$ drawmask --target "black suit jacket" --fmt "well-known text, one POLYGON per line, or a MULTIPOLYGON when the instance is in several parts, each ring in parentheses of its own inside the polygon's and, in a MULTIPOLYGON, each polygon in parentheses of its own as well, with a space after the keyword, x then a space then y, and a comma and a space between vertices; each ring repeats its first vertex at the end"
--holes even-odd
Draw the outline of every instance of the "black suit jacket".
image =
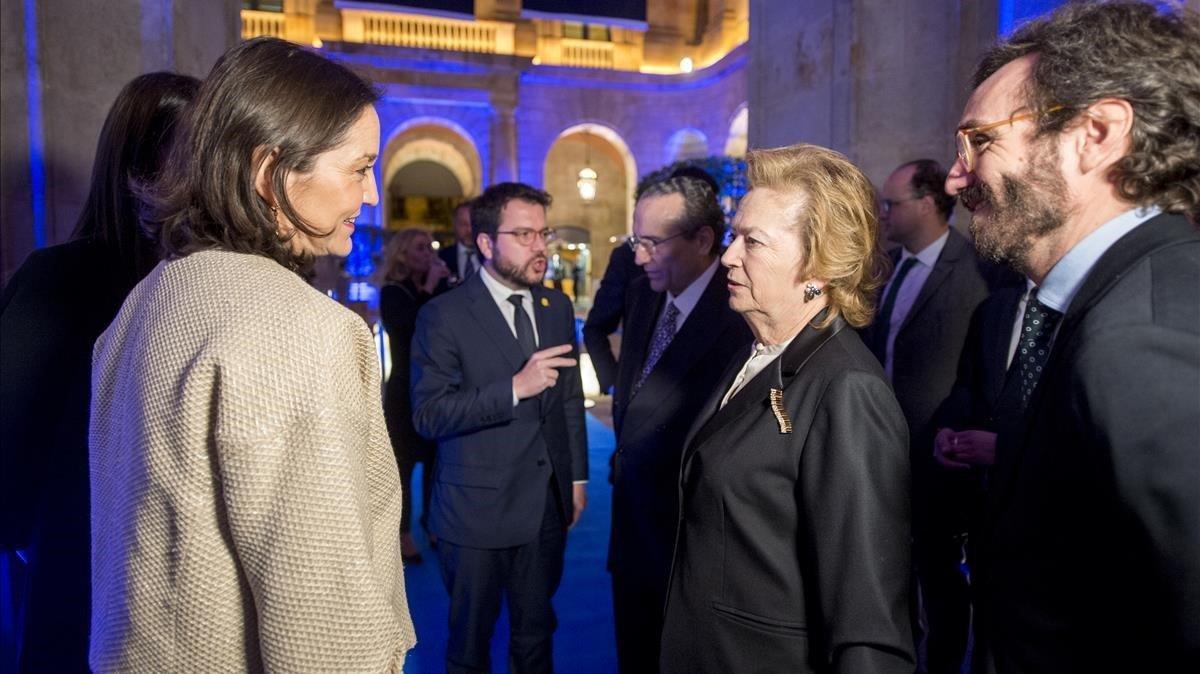
POLYGON ((596 372, 601 391, 609 392, 617 382, 617 360, 608 337, 619 328, 624 316, 627 289, 635 281, 644 277, 644 272, 635 262, 635 255, 628 246, 622 244, 613 250, 602 281, 595 294, 592 307, 589 312, 583 330, 583 337, 586 348, 596 372))
POLYGON ((807 326, 778 358, 754 378, 718 412, 718 404, 744 361, 735 358, 701 412, 687 442, 680 478, 681 511, 667 599, 661 663, 663 672, 912 672, 915 665, 908 606, 910 569, 907 435, 903 416, 876 360, 853 332, 839 319, 823 330, 807 326), (792 432, 784 433, 771 404, 771 389, 782 391, 782 406, 793 424, 792 432))
MULTIPOLYGON (((932 456, 935 411, 951 392, 971 316, 993 286, 1013 279, 1011 273, 979 260, 969 242, 951 227, 944 248, 899 329, 893 344, 892 385, 905 416, 910 433, 910 458, 913 478, 914 534, 919 538, 956 533, 965 526, 958 514, 944 504, 959 500, 965 487, 964 476, 942 471, 932 456)), ((862 332, 866 344, 886 340, 888 326, 875 321, 862 332)), ((900 250, 891 252, 894 264, 899 260, 900 250)), ((876 353, 882 364, 883 354, 876 353)))
POLYGON ((136 280, 121 266, 119 254, 98 243, 80 240, 34 251, 0 294, 0 546, 5 552, 24 548, 29 564, 24 586, 16 592, 25 598, 25 624, 22 636, 21 671, 86 672, 91 592, 88 426, 92 348, 97 337, 111 322, 136 280))
POLYGON ((458 255, 461 244, 456 242, 453 245, 438 249, 438 255, 449 269, 453 278, 457 279, 456 284, 461 284, 463 275, 458 266, 458 255))
POLYGON ((659 603, 665 592, 678 509, 677 488, 683 441, 700 408, 716 388, 728 362, 748 356, 752 336, 742 317, 730 309, 725 270, 719 266, 697 303, 636 394, 631 390, 643 367, 666 294, 652 291, 646 278, 637 279, 630 289, 613 411, 617 439, 613 468, 613 506, 608 565, 611 572, 644 577, 650 586, 659 588, 659 603))
MULTIPOLYGON (((417 432, 438 442, 438 459, 429 522, 430 532, 451 542, 470 547, 497 548, 521 545, 534 539, 541 524, 548 482, 554 474, 564 522, 572 521, 572 481, 588 478, 587 448, 582 389, 578 366, 560 369, 556 386, 513 407, 511 379, 525 363, 514 335, 478 273, 459 286, 426 303, 419 312, 412 347, 412 385, 413 419, 417 432)), ((570 300, 563 293, 533 286, 533 307, 527 308, 536 321, 540 349, 563 344, 575 345, 574 315, 570 300)), ((570 357, 579 357, 575 347, 570 357)))
POLYGON ((1181 216, 1163 214, 1139 226, 1112 246, 1091 270, 1062 319, 1047 362, 1022 423, 1001 431, 990 497, 989 532, 981 573, 987 631, 999 672, 1200 672, 1200 301, 1200 234, 1181 216))

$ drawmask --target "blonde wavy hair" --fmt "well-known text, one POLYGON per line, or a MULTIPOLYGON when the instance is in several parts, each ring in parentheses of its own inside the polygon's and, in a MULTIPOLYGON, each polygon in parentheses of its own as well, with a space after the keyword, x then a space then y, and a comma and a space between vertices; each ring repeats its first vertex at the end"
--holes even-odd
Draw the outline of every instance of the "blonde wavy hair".
POLYGON ((423 237, 432 241, 432 234, 424 229, 414 227, 401 230, 393 234, 388 241, 384 249, 383 260, 379 267, 375 277, 376 285, 381 286, 389 284, 397 284, 412 278, 413 274, 407 260, 407 253, 410 243, 419 237, 423 237))
POLYGON ((754 150, 747 153, 747 177, 751 188, 766 188, 795 198, 796 207, 786 213, 799 235, 804 262, 800 278, 825 280, 824 293, 828 299, 829 313, 816 327, 826 327, 840 314, 852 327, 864 327, 872 321, 877 290, 884 282, 890 263, 878 242, 878 222, 875 190, 864 174, 840 153, 815 145, 798 144, 781 148, 754 150))

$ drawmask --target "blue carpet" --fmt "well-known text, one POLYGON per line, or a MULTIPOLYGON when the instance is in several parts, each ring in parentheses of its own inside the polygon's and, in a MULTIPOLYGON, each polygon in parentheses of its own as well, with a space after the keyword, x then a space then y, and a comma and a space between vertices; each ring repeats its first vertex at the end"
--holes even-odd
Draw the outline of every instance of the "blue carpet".
MULTIPOLYGON (((555 671, 585 674, 615 672, 616 666, 610 585, 605 566, 610 522, 611 488, 608 482, 608 460, 615 446, 613 432, 589 414, 587 420, 590 461, 590 479, 588 489, 588 505, 579 524, 568 533, 564 578, 554 600, 559 623, 554 642, 555 671)), ((448 631, 448 598, 438 570, 436 555, 429 547, 421 532, 414 532, 422 548, 424 563, 407 567, 405 573, 409 606, 416 629, 418 644, 408 657, 404 671, 409 674, 431 674, 445 672, 444 657, 448 631)), ((506 672, 508 628, 506 611, 502 611, 492 643, 493 671, 506 672)), ((413 478, 413 506, 420 508, 420 471, 413 478)), ((419 509, 412 520, 418 521, 419 509)))

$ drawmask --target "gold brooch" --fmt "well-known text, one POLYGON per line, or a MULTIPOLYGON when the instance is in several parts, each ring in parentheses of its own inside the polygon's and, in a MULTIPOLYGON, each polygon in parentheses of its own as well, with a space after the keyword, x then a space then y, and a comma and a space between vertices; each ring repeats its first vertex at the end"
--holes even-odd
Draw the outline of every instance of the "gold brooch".
POLYGON ((784 407, 783 392, 781 389, 772 388, 770 391, 770 403, 773 412, 779 425, 780 433, 792 433, 793 430, 792 423, 784 407))
POLYGON ((550 303, 548 299, 544 297, 542 297, 540 301, 542 307, 549 307, 550 303))

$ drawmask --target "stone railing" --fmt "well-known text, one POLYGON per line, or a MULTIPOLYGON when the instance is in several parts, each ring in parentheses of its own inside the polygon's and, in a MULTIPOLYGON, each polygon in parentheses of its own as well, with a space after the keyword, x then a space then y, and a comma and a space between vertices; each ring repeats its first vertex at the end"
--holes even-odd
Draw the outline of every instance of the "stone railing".
POLYGON ((508 23, 478 20, 469 21, 409 14, 352 9, 342 9, 343 39, 348 42, 417 48, 482 53, 513 54, 515 25, 508 23))
POLYGON ((560 61, 559 65, 575 67, 598 69, 615 69, 614 43, 568 38, 561 38, 561 44, 560 61))
POLYGON ((265 35, 275 37, 284 38, 286 33, 285 14, 278 12, 272 12, 242 9, 241 14, 241 35, 243 40, 265 35))

